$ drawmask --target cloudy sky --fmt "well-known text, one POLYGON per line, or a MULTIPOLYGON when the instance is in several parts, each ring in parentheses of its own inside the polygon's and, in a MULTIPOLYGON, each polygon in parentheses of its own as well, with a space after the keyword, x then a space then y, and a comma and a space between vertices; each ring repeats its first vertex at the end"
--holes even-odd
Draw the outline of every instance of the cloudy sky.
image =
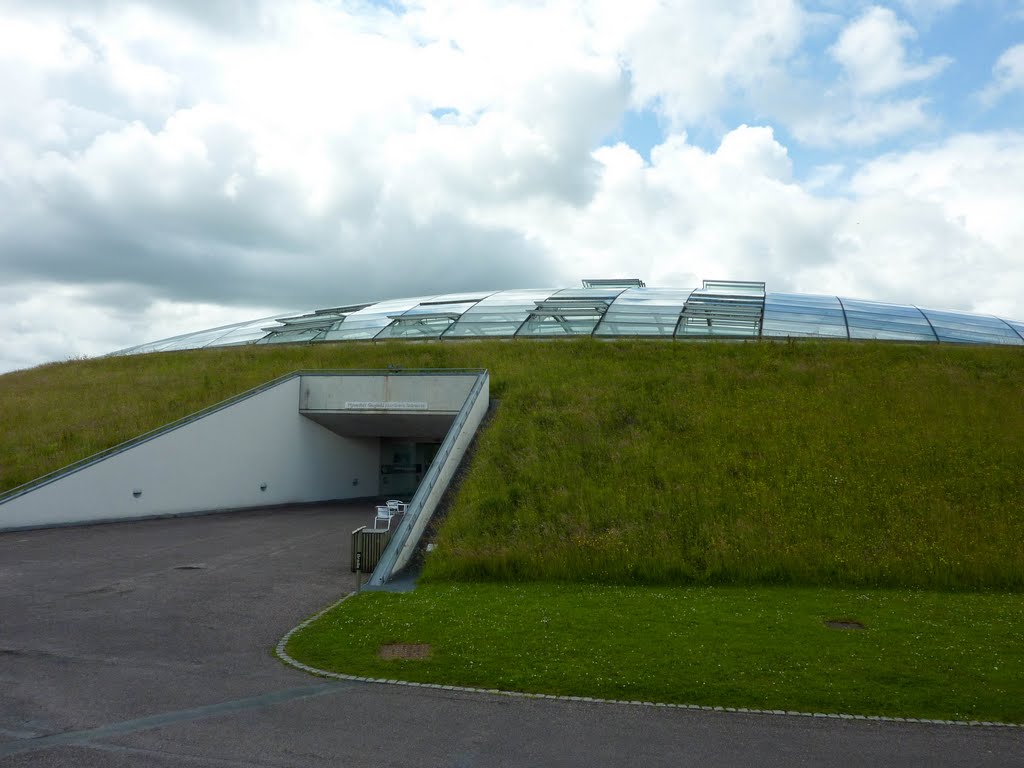
POLYGON ((342 0, 151 0, 0 0, 0 371, 113 350, 176 334, 294 309, 461 290, 571 286, 584 277, 641 277, 650 285, 692 287, 705 278, 766 280, 769 289, 827 293, 1024 318, 1024 0, 894 0, 886 5, 838 0, 518 0, 342 0))

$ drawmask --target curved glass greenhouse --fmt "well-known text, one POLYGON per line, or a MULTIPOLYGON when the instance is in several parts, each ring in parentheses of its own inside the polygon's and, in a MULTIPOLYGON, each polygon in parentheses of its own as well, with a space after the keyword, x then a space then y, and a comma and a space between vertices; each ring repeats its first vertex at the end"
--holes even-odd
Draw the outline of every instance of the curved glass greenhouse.
POLYGON ((766 292, 764 282, 706 281, 697 289, 649 288, 640 280, 584 280, 582 288, 509 290, 424 296, 313 310, 306 313, 277 316, 191 333, 122 350, 118 355, 233 345, 401 339, 413 340, 518 337, 592 336, 597 337, 647 337, 668 339, 747 338, 819 338, 977 344, 1024 345, 1024 324, 991 316, 823 295, 766 292))

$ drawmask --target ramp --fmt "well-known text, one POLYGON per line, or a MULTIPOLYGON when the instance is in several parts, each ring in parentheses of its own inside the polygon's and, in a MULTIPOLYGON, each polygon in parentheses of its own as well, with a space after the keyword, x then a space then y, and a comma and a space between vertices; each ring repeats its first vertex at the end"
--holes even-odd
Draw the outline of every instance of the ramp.
POLYGON ((0 531, 49 527, 375 497, 381 495, 381 439, 396 436, 437 440, 440 444, 381 563, 389 566, 373 577, 381 584, 406 563, 485 413, 490 395, 487 370, 474 370, 304 371, 292 373, 0 495, 0 531))

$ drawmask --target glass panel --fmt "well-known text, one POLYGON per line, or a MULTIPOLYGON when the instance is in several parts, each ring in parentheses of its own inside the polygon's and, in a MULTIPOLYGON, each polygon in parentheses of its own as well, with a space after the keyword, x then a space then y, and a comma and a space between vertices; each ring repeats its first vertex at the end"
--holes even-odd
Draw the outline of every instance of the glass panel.
POLYGON ((519 308, 511 307, 496 307, 489 311, 476 311, 464 313, 459 322, 484 323, 504 323, 513 322, 520 323, 524 321, 527 315, 537 307, 535 303, 519 308))
POLYGON ((513 336, 522 324, 521 320, 511 321, 471 322, 463 319, 451 326, 444 334, 444 338, 455 337, 489 337, 513 336))
POLYGON ((691 292, 687 289, 629 289, 620 294, 611 305, 595 331, 595 335, 604 336, 624 336, 645 335, 672 336, 678 321, 680 312, 691 292))
POLYGON ((1006 321, 1020 336, 1024 337, 1024 323, 1015 321, 1006 321))
POLYGON ((417 320, 406 320, 406 318, 416 318, 406 313, 401 320, 397 320, 378 334, 376 339, 397 338, 437 338, 455 322, 455 317, 443 317, 437 316, 423 317, 417 320))
POLYGON ((324 335, 324 341, 347 340, 361 340, 372 339, 393 321, 389 317, 383 316, 376 318, 365 318, 360 321, 345 321, 334 325, 324 335))
POLYGON ((621 311, 642 311, 647 307, 674 307, 680 310, 693 291, 689 289, 633 288, 622 292, 611 305, 610 310, 621 311))
POLYGON ((185 350, 213 346, 224 346, 262 338, 267 332, 261 329, 273 324, 278 316, 272 316, 195 332, 160 340, 125 350, 119 354, 140 354, 159 351, 185 350))
POLYGON ((673 336, 678 320, 678 315, 643 315, 623 313, 617 313, 612 316, 606 315, 594 333, 599 336, 663 336, 669 338, 673 336))
POLYGON ((590 335, 600 319, 600 315, 595 315, 579 317, 575 316, 552 316, 548 315, 536 316, 529 318, 518 331, 517 336, 547 336, 590 335))
POLYGON ((402 314, 432 297, 416 297, 412 298, 384 301, 373 304, 348 316, 343 320, 336 323, 324 335, 324 341, 371 339, 393 322, 393 318, 388 316, 402 314))
POLYGON ((435 315, 439 313, 448 313, 456 315, 461 315, 468 309, 473 306, 476 302, 436 304, 432 303, 421 304, 406 311, 402 316, 427 315, 435 315))
POLYGON ((310 316, 312 317, 279 319, 277 326, 269 326, 271 331, 293 331, 313 329, 321 330, 325 330, 343 318, 324 316, 310 316))
POLYGON ((922 309, 934 327, 941 342, 977 343, 1023 345, 1024 341, 1003 321, 995 317, 956 312, 922 309))
POLYGON ((847 331, 841 304, 836 296, 811 295, 784 293, 768 293, 766 297, 762 335, 766 337, 816 337, 847 338, 847 331))
POLYGON ((748 295, 765 296, 765 283, 758 281, 705 280, 700 291, 703 292, 720 295, 748 295))
POLYGON ((467 293, 456 293, 439 295, 421 303, 435 305, 457 303, 475 304, 494 294, 494 292, 475 293, 469 292, 467 293))
POLYGON ((173 341, 169 340, 162 340, 160 341, 152 342, 118 351, 116 354, 122 355, 135 354, 148 354, 154 352, 162 351, 173 341))
POLYGON ((301 330, 271 332, 265 337, 256 342, 258 344, 267 344, 294 343, 312 341, 322 337, 323 332, 322 329, 303 329, 301 330))
POLYGON ((714 336, 729 337, 756 337, 758 333, 757 325, 753 323, 731 322, 712 319, 710 323, 705 320, 703 323, 692 321, 678 327, 677 332, 677 337, 689 337, 693 338, 714 336))
POLYGON ((202 332, 198 332, 168 343, 162 349, 166 351, 202 348, 215 341, 224 335, 225 331, 220 329, 202 332))
POLYGON ((616 288, 595 288, 565 289, 557 292, 548 299, 537 302, 534 309, 516 335, 532 336, 569 335, 590 335, 615 298, 626 289, 621 287, 616 288))
POLYGON ((700 337, 716 336, 733 337, 755 337, 759 335, 765 304, 764 284, 738 281, 718 281, 704 280, 702 289, 693 290, 682 311, 675 336, 700 337))
POLYGON ((604 300, 610 302, 620 295, 626 289, 623 287, 605 287, 603 288, 592 288, 564 289, 557 291, 551 295, 551 299, 556 300, 563 300, 567 299, 584 300, 590 299, 597 300, 604 300))
POLYGON ((845 308, 851 339, 862 339, 925 341, 936 341, 936 337, 924 316, 916 307, 843 298, 842 302, 845 308))
POLYGON ((525 290, 507 290, 496 293, 482 300, 468 312, 487 311, 496 307, 506 307, 535 306, 536 302, 545 300, 553 295, 555 291, 551 289, 529 289, 525 290))
POLYGON ((242 343, 258 339, 267 334, 264 328, 273 324, 273 318, 262 318, 262 319, 235 324, 220 329, 223 333, 208 343, 207 346, 225 346, 242 343))
POLYGON ((242 328, 232 331, 213 342, 208 346, 215 347, 237 345, 255 341, 264 337, 268 334, 264 329, 268 324, 266 321, 262 321, 258 324, 249 324, 242 328))
POLYGON ((536 307, 538 302, 548 299, 553 292, 548 289, 502 291, 491 295, 466 310, 459 321, 453 325, 444 333, 444 337, 503 336, 512 336, 536 307))

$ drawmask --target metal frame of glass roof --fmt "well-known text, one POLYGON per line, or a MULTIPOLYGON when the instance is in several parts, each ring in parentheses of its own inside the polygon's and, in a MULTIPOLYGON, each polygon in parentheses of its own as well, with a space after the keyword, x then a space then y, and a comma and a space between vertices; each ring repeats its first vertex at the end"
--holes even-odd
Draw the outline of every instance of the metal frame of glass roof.
POLYGON ((501 338, 591 336, 602 338, 632 337, 692 340, 810 338, 1024 346, 1024 323, 991 316, 833 296, 766 292, 764 282, 707 280, 697 289, 649 288, 639 279, 587 279, 581 288, 512 290, 435 295, 350 305, 292 313, 199 331, 122 350, 113 354, 128 354, 246 344, 310 343, 348 340, 501 338))

